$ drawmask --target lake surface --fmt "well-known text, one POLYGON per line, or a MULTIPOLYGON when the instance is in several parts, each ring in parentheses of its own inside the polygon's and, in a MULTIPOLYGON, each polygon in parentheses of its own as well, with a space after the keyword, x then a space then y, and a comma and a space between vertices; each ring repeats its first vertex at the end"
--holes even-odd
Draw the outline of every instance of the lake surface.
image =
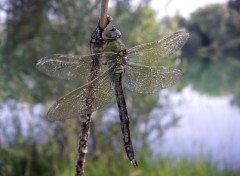
POLYGON ((233 169, 240 169, 240 108, 232 106, 230 102, 231 98, 230 96, 222 97, 212 97, 198 93, 190 87, 186 87, 182 92, 171 94, 170 99, 174 104, 173 108, 175 113, 180 115, 182 117, 177 128, 175 127, 169 130, 164 137, 164 141, 162 147, 158 152, 163 153, 167 153, 175 157, 184 155, 185 156, 196 157, 200 155, 210 158, 213 162, 219 166, 220 168, 226 164, 233 169))
MULTIPOLYGON (((177 158, 181 156, 196 157, 200 156, 210 157, 211 160, 221 168, 226 165, 233 169, 240 169, 240 108, 230 105, 231 98, 230 96, 220 97, 212 97, 198 93, 190 87, 187 87, 179 93, 171 93, 167 100, 171 104, 171 108, 174 113, 181 116, 178 126, 170 129, 164 134, 162 145, 156 144, 152 146, 154 151, 161 154, 167 154, 177 158)), ((0 143, 8 142, 6 140, 10 140, 14 130, 12 122, 12 118, 14 118, 21 121, 22 133, 23 136, 38 139, 38 142, 43 142, 46 137, 48 125, 41 120, 43 115, 44 109, 43 105, 38 104, 31 108, 26 104, 20 104, 14 100, 10 100, 0 106, 0 143), (28 123, 33 127, 31 132, 28 131, 28 123), (6 135, 10 137, 6 139, 6 135)), ((160 100, 164 105, 164 96, 169 94, 169 90, 164 90, 160 92, 163 95, 160 100)), ((161 114, 160 110, 153 110, 155 111, 152 113, 161 114)))

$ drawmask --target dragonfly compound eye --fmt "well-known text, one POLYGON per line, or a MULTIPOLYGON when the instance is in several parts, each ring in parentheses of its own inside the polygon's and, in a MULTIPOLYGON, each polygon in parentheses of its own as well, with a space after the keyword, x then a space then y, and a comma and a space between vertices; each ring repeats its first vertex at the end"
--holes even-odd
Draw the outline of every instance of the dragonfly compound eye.
POLYGON ((113 27, 109 30, 107 29, 103 31, 102 36, 103 39, 108 40, 113 40, 117 39, 121 37, 121 32, 115 27, 113 27))

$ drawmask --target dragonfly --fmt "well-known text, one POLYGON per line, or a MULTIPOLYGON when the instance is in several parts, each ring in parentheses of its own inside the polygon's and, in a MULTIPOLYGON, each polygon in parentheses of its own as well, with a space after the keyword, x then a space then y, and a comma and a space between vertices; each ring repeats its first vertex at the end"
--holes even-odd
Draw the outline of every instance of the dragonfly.
POLYGON ((58 100, 51 106, 47 114, 47 118, 52 121, 59 120, 64 120, 89 114, 106 106, 113 103, 115 97, 118 107, 121 124, 121 129, 123 136, 123 140, 126 153, 133 166, 137 166, 130 135, 129 124, 129 119, 123 87, 135 92, 142 93, 153 93, 157 92, 161 89, 167 88, 179 81, 183 74, 179 68, 173 64, 172 59, 176 57, 175 54, 182 48, 189 38, 189 33, 183 30, 178 31, 168 36, 157 41, 145 44, 139 45, 129 49, 126 48, 121 39, 121 33, 116 27, 112 26, 102 32, 102 39, 108 42, 109 52, 100 53, 82 56, 78 55, 54 54, 39 59, 36 66, 41 71, 49 76, 61 79, 82 81, 84 85, 69 93, 58 100), (91 76, 91 72, 92 64, 97 57, 99 66, 98 75, 95 79, 88 81, 91 76), (89 89, 91 94, 93 95, 89 96, 89 89))

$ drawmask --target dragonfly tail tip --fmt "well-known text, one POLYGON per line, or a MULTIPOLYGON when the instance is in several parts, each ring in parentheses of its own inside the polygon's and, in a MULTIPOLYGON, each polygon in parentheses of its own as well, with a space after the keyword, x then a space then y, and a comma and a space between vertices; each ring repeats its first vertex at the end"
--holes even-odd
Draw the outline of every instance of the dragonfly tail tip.
POLYGON ((131 162, 134 167, 137 167, 138 165, 136 160, 134 158, 131 162))

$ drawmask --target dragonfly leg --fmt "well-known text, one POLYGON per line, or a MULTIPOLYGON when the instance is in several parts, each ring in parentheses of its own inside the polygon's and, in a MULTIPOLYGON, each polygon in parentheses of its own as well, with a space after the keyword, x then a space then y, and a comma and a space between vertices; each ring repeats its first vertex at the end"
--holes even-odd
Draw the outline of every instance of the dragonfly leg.
POLYGON ((123 136, 123 140, 125 148, 125 150, 129 159, 134 167, 138 166, 137 165, 137 162, 135 158, 134 151, 131 139, 129 125, 129 121, 127 109, 125 99, 123 92, 121 81, 121 74, 118 74, 119 77, 115 79, 115 90, 118 107, 119 111, 119 115, 121 123, 121 129, 123 136))

